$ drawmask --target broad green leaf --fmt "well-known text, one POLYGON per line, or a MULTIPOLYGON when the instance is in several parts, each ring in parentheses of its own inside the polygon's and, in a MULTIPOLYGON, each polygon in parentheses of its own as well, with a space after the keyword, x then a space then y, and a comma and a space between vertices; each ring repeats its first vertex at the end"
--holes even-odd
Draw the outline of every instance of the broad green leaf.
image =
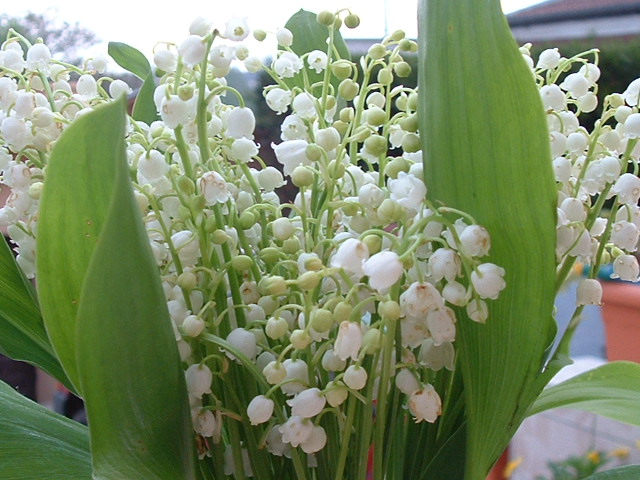
MULTIPOLYGON (((82 245, 88 251, 90 259, 81 272, 56 264, 60 278, 80 276, 81 290, 77 298, 75 329, 69 332, 77 360, 76 368, 91 427, 91 446, 95 479, 143 478, 148 479, 194 479, 194 446, 186 388, 178 352, 156 266, 132 191, 124 145, 125 117, 124 102, 115 102, 98 108, 70 127, 58 143, 77 141, 81 148, 75 151, 73 161, 78 173, 71 172, 62 157, 53 158, 48 168, 48 186, 66 174, 74 175, 82 195, 93 191, 92 211, 78 200, 66 207, 67 224, 64 230, 56 230, 49 224, 46 238, 56 246, 81 243, 84 238, 91 242, 92 249, 82 245), (98 155, 82 146, 83 138, 111 146, 98 155), (103 176, 94 175, 98 169, 103 176), (99 228, 87 230, 88 225, 99 228)), ((46 199, 50 214, 54 205, 64 205, 65 192, 50 190, 46 199)), ((48 297, 51 303, 63 303, 67 300, 48 297)), ((52 324, 68 330, 68 323, 52 324)), ((52 290, 51 285, 43 285, 45 289, 52 290)))
POLYGON ((150 124, 159 118, 153 99, 155 87, 154 75, 150 64, 147 58, 138 50, 124 43, 118 42, 110 42, 108 45, 108 53, 116 62, 121 67, 135 75, 144 81, 138 92, 133 108, 132 117, 136 120, 150 124))
POLYGON ((640 426, 640 364, 620 361, 609 363, 579 375, 554 386, 545 389, 533 405, 527 415, 532 415, 549 409, 561 407, 575 408, 606 416, 613 419, 640 426))
POLYGON ((91 462, 88 431, 85 426, 54 413, 49 410, 17 393, 5 383, 0 382, 0 466, 0 478, 15 480, 31 480, 35 479, 58 480, 76 480, 91 479, 91 462))
POLYGON ((110 109, 97 109, 95 113, 81 118, 65 131, 54 147, 49 164, 41 202, 37 244, 38 257, 37 268, 38 290, 42 314, 53 347, 68 376, 79 391, 78 369, 76 363, 76 320, 78 304, 83 283, 99 234, 102 229, 115 179, 111 159, 123 146, 124 123, 119 115, 116 119, 110 109))
POLYGON ((135 75, 143 81, 151 72, 151 67, 147 58, 138 50, 122 42, 109 42, 108 47, 108 53, 118 65, 135 75))
POLYGON ((0 352, 14 359, 28 362, 37 366, 71 388, 71 384, 55 355, 46 333, 33 287, 20 270, 10 249, 6 242, 0 240, 0 352))
POLYGON ((631 465, 617 468, 603 472, 597 473, 586 478, 583 480, 637 480, 640 476, 640 465, 631 465))
MULTIPOLYGON (((317 22, 315 13, 300 9, 286 22, 285 27, 291 31, 293 35, 293 43, 290 48, 298 55, 301 56, 314 50, 319 50, 327 53, 327 40, 330 34, 329 28, 317 22)), ((334 47, 342 59, 350 60, 351 58, 349 50, 343 38, 338 30, 334 30, 334 47)), ((322 81, 324 77, 324 73, 316 73, 309 68, 307 72, 310 85, 322 81)), ((291 79, 285 79, 286 83, 292 86, 304 87, 304 83, 302 75, 297 75, 291 79)), ((339 81, 334 78, 333 87, 337 89, 339 81)))
POLYGON ((552 338, 554 329, 552 316, 555 275, 555 192, 546 122, 538 91, 501 12, 499 0, 421 0, 419 20, 420 38, 419 78, 421 91, 419 113, 428 197, 435 203, 468 212, 490 232, 492 244, 490 256, 482 260, 505 268, 507 286, 497 301, 489 301, 489 318, 486 325, 474 323, 462 313, 458 325, 458 368, 462 369, 468 426, 465 479, 483 479, 510 439, 543 384, 536 380, 542 367, 545 350, 552 338))

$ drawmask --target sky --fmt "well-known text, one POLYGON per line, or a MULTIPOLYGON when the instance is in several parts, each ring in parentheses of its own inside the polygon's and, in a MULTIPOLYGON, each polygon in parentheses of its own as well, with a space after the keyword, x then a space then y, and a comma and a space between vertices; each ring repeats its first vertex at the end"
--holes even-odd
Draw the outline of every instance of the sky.
MULTIPOLYGON (((92 48, 92 52, 106 52, 106 42, 111 41, 125 42, 151 57, 154 45, 161 41, 179 42, 187 36, 190 23, 197 15, 212 19, 215 25, 223 28, 227 19, 233 16, 248 17, 249 27, 273 31, 284 24, 289 17, 299 8, 317 12, 320 4, 325 9, 334 11, 340 8, 348 7, 361 18, 360 28, 343 33, 344 37, 379 38, 398 29, 403 29, 411 38, 417 35, 416 16, 417 0, 303 0, 299 1, 239 0, 224 1, 208 0, 179 0, 175 2, 145 2, 133 0, 111 0, 90 5, 85 2, 66 0, 31 0, 27 2, 4 2, 0 12, 13 16, 23 16, 29 11, 36 13, 45 13, 60 20, 73 24, 77 22, 82 26, 95 32, 102 43, 92 48)), ((542 0, 502 0, 503 10, 508 13, 540 2, 542 0)))

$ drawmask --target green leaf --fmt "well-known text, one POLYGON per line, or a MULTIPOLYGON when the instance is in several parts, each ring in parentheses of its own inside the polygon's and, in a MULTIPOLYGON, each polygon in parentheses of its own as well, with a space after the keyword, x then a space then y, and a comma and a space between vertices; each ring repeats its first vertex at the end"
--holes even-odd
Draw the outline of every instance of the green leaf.
POLYGON ((640 465, 631 465, 617 468, 603 472, 597 473, 586 478, 583 480, 637 480, 640 476, 640 465))
MULTIPOLYGON (((327 53, 327 40, 330 34, 329 28, 317 22, 315 13, 300 9, 286 22, 285 27, 291 31, 293 35, 293 41, 291 48, 297 55, 301 56, 315 50, 319 50, 327 53)), ((334 47, 342 59, 350 60, 351 58, 349 50, 343 38, 338 30, 334 30, 334 47)), ((325 73, 317 73, 309 69, 307 71, 309 84, 313 84, 317 82, 322 82, 325 73)), ((290 79, 285 79, 285 82, 291 86, 304 87, 303 77, 300 74, 290 79)), ((338 78, 333 78, 333 88, 337 89, 339 82, 338 78)))
POLYGON ((620 361, 609 363, 574 377, 561 383, 545 389, 533 405, 527 415, 533 415, 553 408, 566 407, 579 409, 602 415, 620 421, 636 425, 640 425, 640 370, 640 364, 620 361))
POLYGON ((143 80, 152 72, 150 64, 148 60, 143 53, 133 47, 121 42, 109 42, 108 47, 108 53, 118 65, 143 80))
POLYGON ((60 480, 72 479, 76 480, 91 479, 91 459, 89 451, 89 440, 87 428, 83 425, 61 416, 22 396, 4 383, 0 382, 0 439, 1 445, 0 452, 1 478, 15 480, 31 480, 35 479, 60 480))
POLYGON ((485 326, 472 322, 462 313, 458 325, 458 367, 462 370, 468 427, 467 436, 466 479, 483 479, 505 447, 544 383, 536 380, 542 368, 545 350, 552 338, 554 328, 552 315, 555 277, 555 186, 551 167, 547 125, 539 94, 530 70, 526 65, 510 32, 498 0, 420 0, 419 113, 426 181, 430 201, 467 212, 489 231, 492 243, 490 256, 482 260, 505 268, 507 286, 497 301, 489 301, 489 318, 485 326))
MULTIPOLYGON (((75 123, 63 134, 56 147, 62 146, 51 159, 41 212, 53 215, 55 207, 64 208, 66 229, 57 229, 49 217, 40 236, 59 249, 69 245, 78 245, 80 249, 65 257, 69 264, 53 263, 56 275, 47 274, 41 288, 47 291, 48 311, 56 312, 70 302, 69 298, 77 299, 74 328, 69 328, 69 320, 51 321, 50 331, 58 327, 69 335, 69 350, 74 351, 77 362, 74 366, 87 408, 95 479, 135 478, 156 479, 191 479, 195 476, 193 436, 184 376, 158 272, 132 190, 124 146, 125 110, 124 102, 116 102, 98 108, 75 123), (81 291, 68 292, 51 285, 58 278, 71 278, 81 291), (66 192, 55 188, 65 176, 70 176, 75 201, 70 203, 66 192), (97 144, 97 150, 87 149, 86 138, 97 144), (83 270, 79 270, 75 256, 81 257, 83 270), (61 156, 68 147, 71 158, 61 156)), ((46 256, 56 254, 56 249, 49 249, 46 256)))
POLYGON ((159 119, 153 96, 155 91, 156 86, 154 81, 154 77, 153 73, 149 73, 145 79, 137 95, 133 109, 132 116, 135 120, 144 122, 149 125, 159 119))
POLYGON ((159 118, 153 99, 155 87, 154 75, 148 60, 140 51, 124 43, 118 42, 110 42, 108 45, 108 53, 116 62, 119 66, 132 73, 142 80, 143 84, 138 92, 133 109, 132 117, 136 120, 150 124, 159 118))
POLYGON ((110 109, 97 109, 95 114, 81 118, 65 131, 54 147, 49 164, 41 202, 37 244, 38 258, 37 267, 38 289, 42 313, 49 337, 58 357, 68 376, 79 391, 78 369, 76 362, 76 320, 81 291, 88 267, 106 216, 115 180, 111 158, 124 147, 122 138, 124 130, 123 120, 118 117, 115 122, 110 109))
POLYGON ((20 270, 10 249, 5 241, 0 241, 0 352, 14 359, 28 362, 37 366, 57 379, 71 389, 71 384, 55 355, 46 333, 33 287, 20 270))

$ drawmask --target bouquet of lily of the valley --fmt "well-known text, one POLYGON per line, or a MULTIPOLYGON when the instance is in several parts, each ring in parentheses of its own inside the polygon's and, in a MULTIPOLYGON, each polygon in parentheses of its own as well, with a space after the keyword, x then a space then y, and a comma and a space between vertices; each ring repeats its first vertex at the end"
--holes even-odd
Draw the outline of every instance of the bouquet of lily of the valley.
POLYGON ((151 65, 143 54, 125 44, 110 43, 110 57, 143 81, 127 115, 128 84, 104 75, 107 58, 92 58, 79 68, 52 57, 47 47, 10 32, 0 51, 0 167, 3 185, 12 190, 0 217, 15 245, 16 259, 5 246, 1 255, 0 347, 11 356, 33 362, 85 399, 89 428, 48 413, 2 387, 1 458, 8 466, 0 478, 201 479, 483 479, 527 413, 572 403, 638 422, 632 407, 639 391, 637 364, 611 364, 590 375, 588 395, 581 377, 537 396, 566 360, 568 345, 584 304, 600 304, 601 290, 595 276, 601 263, 612 261, 616 277, 637 281, 636 249, 640 212, 638 80, 622 94, 609 96, 592 133, 580 126, 579 115, 597 108, 597 51, 567 59, 549 49, 535 61, 513 42, 497 2, 423 2, 417 43, 398 30, 375 44, 359 59, 352 58, 340 33, 360 23, 353 11, 298 12, 277 32, 252 31, 241 17, 218 27, 198 17, 183 42, 157 44, 151 65), (260 119, 225 78, 236 63, 273 79, 262 93, 267 106, 281 118, 279 141, 272 144, 275 163, 263 160, 258 135, 260 119), (575 319, 554 350, 553 299, 578 261, 592 265, 591 277, 580 282, 575 319), (268 61, 252 56, 243 40, 275 36, 279 48, 268 61), (403 85, 417 52, 420 89, 403 85), (602 400, 614 387, 620 393, 603 408, 602 400))

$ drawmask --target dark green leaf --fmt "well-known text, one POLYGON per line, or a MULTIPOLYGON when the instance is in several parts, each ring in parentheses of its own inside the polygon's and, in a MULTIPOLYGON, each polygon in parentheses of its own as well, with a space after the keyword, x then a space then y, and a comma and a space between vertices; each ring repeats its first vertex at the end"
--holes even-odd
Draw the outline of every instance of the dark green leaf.
POLYGON ((555 273, 555 187, 551 167, 547 126, 541 101, 531 73, 511 35, 498 0, 476 1, 421 0, 419 77, 420 81, 419 112, 428 195, 433 202, 468 212, 491 233, 492 246, 490 256, 484 260, 505 268, 507 286, 497 301, 489 301, 489 318, 485 326, 464 318, 459 321, 458 353, 464 381, 468 428, 467 442, 466 479, 483 478, 507 444, 542 385, 536 378, 542 368, 544 353, 553 335, 553 308, 555 273))
POLYGON ((46 333, 33 287, 20 270, 10 249, 3 239, 0 243, 0 352, 14 359, 28 362, 37 366, 71 388, 71 384, 55 355, 46 333))
POLYGON ((145 80, 150 73, 152 73, 150 64, 147 58, 138 50, 124 43, 118 42, 109 42, 108 47, 108 53, 118 65, 135 75, 142 80, 145 80))
POLYGON ((620 361, 609 363, 584 373, 544 390, 527 414, 531 415, 554 408, 563 407, 580 409, 605 416, 620 421, 636 425, 640 425, 640 370, 640 364, 620 361))
POLYGON ((15 480, 31 480, 35 479, 58 480, 76 480, 91 479, 91 462, 88 432, 86 427, 52 412, 38 404, 31 401, 16 392, 6 384, 0 382, 0 466, 0 478, 15 480))
POLYGON ((603 472, 597 473, 586 478, 583 480, 637 480, 640 476, 640 465, 631 465, 617 468, 603 472))

